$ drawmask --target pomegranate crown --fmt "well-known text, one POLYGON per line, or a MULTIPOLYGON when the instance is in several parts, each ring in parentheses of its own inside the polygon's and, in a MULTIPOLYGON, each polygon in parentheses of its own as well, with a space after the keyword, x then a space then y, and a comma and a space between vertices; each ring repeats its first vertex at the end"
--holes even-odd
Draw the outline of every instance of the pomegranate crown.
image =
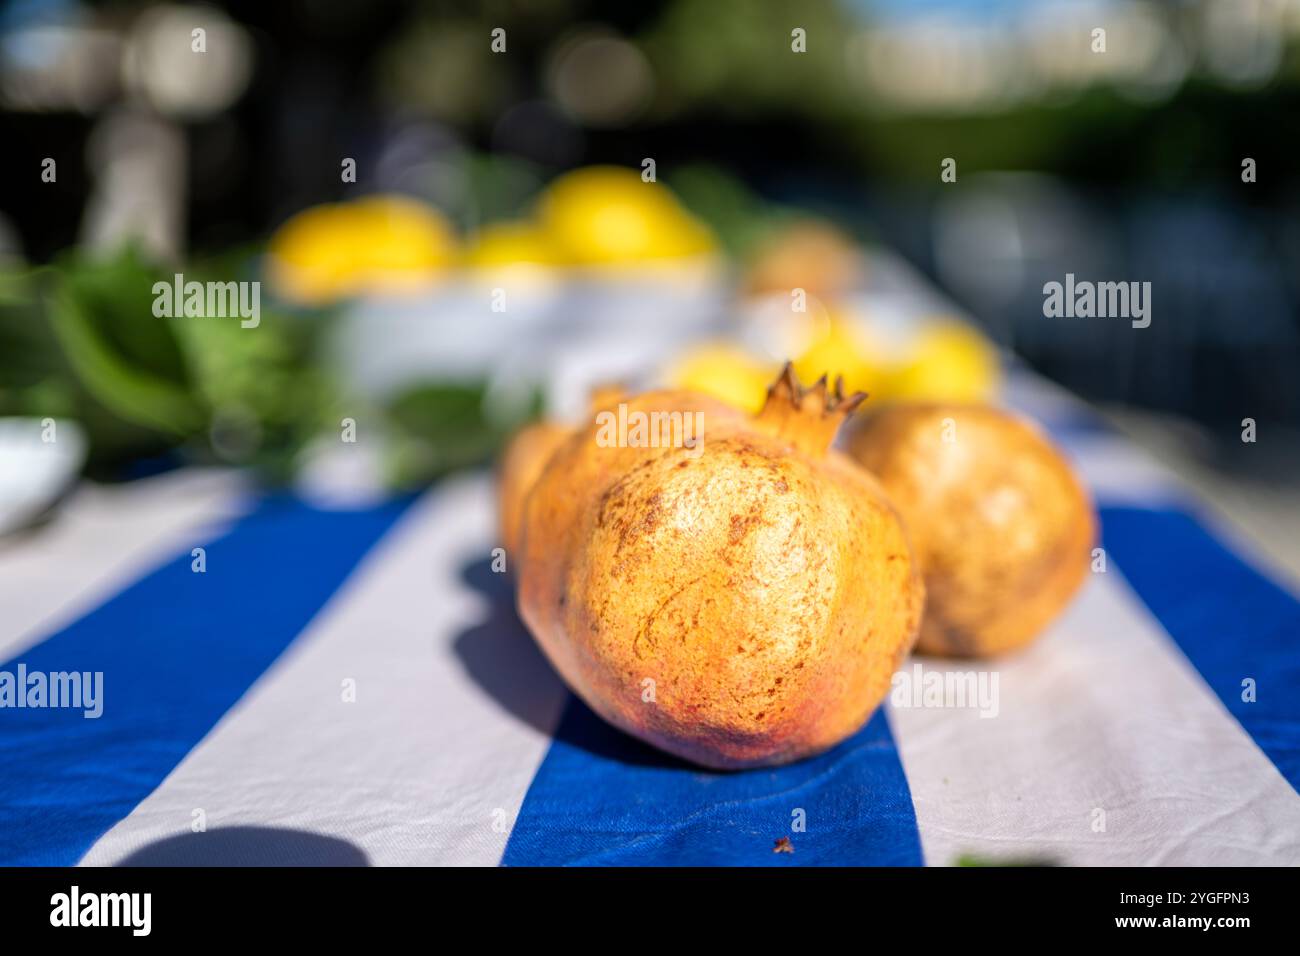
POLYGON ((824 454, 829 448, 840 426, 869 396, 860 390, 845 397, 842 376, 837 376, 833 388, 828 387, 827 375, 823 374, 812 386, 806 388, 800 385, 791 362, 787 361, 778 377, 768 389, 765 403, 757 418, 758 423, 766 425, 804 452, 810 454, 824 454))

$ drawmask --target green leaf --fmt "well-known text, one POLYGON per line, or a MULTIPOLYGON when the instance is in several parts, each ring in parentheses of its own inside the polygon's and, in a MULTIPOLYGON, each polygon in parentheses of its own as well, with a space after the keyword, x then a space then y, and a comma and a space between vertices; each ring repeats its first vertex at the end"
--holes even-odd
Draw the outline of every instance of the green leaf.
POLYGON ((444 383, 425 384, 404 391, 391 402, 387 410, 389 425, 394 432, 394 459, 390 464, 393 480, 398 486, 408 486, 429 480, 453 469, 481 464, 494 456, 514 429, 540 412, 542 402, 540 392, 534 391, 526 402, 511 415, 503 417, 488 415, 485 406, 487 392, 485 383, 444 383))
POLYGON ((132 251, 105 262, 87 262, 71 257, 61 261, 55 270, 55 288, 47 297, 48 320, 72 370, 86 390, 107 409, 128 422, 181 438, 201 429, 208 416, 191 392, 185 359, 167 322, 152 315, 153 283, 158 277, 132 251))

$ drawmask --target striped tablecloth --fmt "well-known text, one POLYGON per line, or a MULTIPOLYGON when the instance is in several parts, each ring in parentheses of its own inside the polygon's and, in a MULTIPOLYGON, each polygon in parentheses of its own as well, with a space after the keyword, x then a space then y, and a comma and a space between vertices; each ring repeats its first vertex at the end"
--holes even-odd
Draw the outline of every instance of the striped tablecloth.
POLYGON ((925 673, 976 670, 997 681, 996 710, 887 703, 856 736, 826 755, 781 769, 719 774, 684 765, 611 730, 564 689, 516 618, 508 581, 489 567, 496 536, 490 474, 453 476, 418 497, 338 510, 251 488, 237 473, 183 470, 117 487, 83 486, 48 526, 0 544, 0 672, 104 672, 102 716, 57 709, 0 709, 0 863, 7 864, 930 864, 1025 861, 1071 864, 1300 864, 1300 604, 1226 528, 1214 527, 1161 465, 1108 429, 1077 402, 1023 370, 1012 369, 1006 399, 1044 422, 1076 461, 1099 502, 1106 564, 1044 636, 1023 653, 983 665, 918 659, 925 673), (204 548, 206 571, 192 570, 196 547, 204 548), (794 852, 772 853, 783 836, 794 852))

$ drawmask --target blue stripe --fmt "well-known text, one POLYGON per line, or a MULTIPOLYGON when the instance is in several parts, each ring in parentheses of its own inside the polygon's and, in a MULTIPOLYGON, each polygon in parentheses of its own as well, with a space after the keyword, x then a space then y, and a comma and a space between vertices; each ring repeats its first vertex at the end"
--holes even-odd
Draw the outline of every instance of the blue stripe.
POLYGON ((708 772, 669 757, 611 728, 573 697, 561 721, 556 737, 526 796, 504 853, 502 865, 921 865, 922 855, 911 795, 885 717, 879 710, 858 734, 825 755, 780 768, 731 773, 708 772), (773 853, 775 840, 789 837, 794 853, 773 853), (802 809, 805 829, 791 830, 802 809))
POLYGON ((1300 791, 1300 601, 1218 542, 1193 516, 1181 511, 1104 507, 1100 509, 1105 549, 1133 588, 1228 709, 1294 788, 1300 791), (1255 681, 1255 702, 1243 700, 1244 680, 1255 681))
POLYGON ((193 573, 188 554, 154 571, 75 623, 0 668, 15 674, 19 661, 31 672, 103 671, 103 715, 87 720, 79 709, 0 709, 0 865, 69 865, 78 861, 95 841, 153 791, 305 627, 364 555, 409 505, 407 498, 365 511, 319 511, 289 497, 267 497, 223 537, 206 545, 206 574, 193 573))

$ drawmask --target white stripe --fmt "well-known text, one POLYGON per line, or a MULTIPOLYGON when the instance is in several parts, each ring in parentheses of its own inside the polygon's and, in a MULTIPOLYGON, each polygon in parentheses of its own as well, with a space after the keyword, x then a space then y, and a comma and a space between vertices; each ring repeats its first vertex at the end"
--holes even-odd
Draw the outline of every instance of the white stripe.
MULTIPOLYGON (((496 865, 524 795, 549 743, 567 693, 520 626, 464 581, 464 567, 487 559, 495 542, 490 484, 484 476, 456 480, 425 496, 374 549, 294 645, 157 789, 87 852, 83 864, 111 864, 162 839, 210 840, 220 828, 256 826, 326 835, 350 843, 374 865, 430 864, 496 865), (190 835, 194 810, 206 813, 207 834, 190 835), (342 702, 342 681, 356 680, 356 703, 342 702)), ((288 836, 267 834, 246 863, 293 857, 288 836)), ((192 843, 190 855, 203 859, 203 843, 192 843)))
POLYGON ((1152 456, 1119 435, 1090 434, 1070 436, 1063 442, 1065 452, 1074 463, 1081 478, 1099 505, 1124 506, 1143 508, 1188 507, 1190 496, 1174 473, 1152 456))
MULTIPOLYGON (((1071 609, 1034 646, 995 665, 1000 681, 1000 715, 981 719, 977 711, 890 707, 889 715, 911 788, 926 861, 932 865, 949 865, 965 853, 991 860, 1043 859, 1070 865, 1294 865, 1300 862, 1300 797, 1224 707, 1114 568, 1093 577, 1071 609), (1094 831, 1097 810, 1104 811, 1105 832, 1094 831)), ((927 668, 969 670, 979 665, 918 658, 927 668)))
POLYGON ((12 657, 80 617, 152 569, 212 537, 219 526, 236 516, 244 504, 244 482, 236 472, 186 469, 111 487, 84 483, 56 511, 47 524, 0 540, 0 660, 12 657))

